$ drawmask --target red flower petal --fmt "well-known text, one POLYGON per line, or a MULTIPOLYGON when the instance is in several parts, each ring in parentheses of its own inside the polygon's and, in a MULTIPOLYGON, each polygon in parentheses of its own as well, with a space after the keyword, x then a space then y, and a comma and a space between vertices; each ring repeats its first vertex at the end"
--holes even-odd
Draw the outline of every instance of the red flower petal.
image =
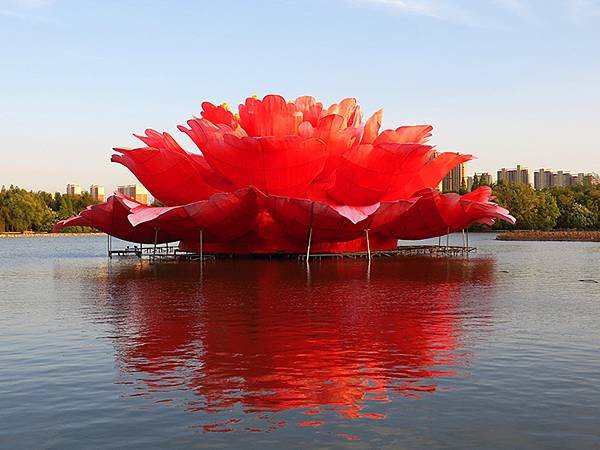
POLYGON ((430 161, 423 165, 424 158, 417 156, 417 160, 413 159, 404 163, 403 170, 399 173, 395 183, 392 183, 383 200, 391 200, 410 197, 420 190, 437 187, 451 170, 460 164, 472 159, 472 155, 463 155, 456 153, 445 152, 439 155, 435 158, 430 160, 430 154, 424 153, 422 154, 430 161))
POLYGON ((300 111, 303 115, 303 121, 307 121, 314 127, 316 127, 323 109, 322 103, 317 101, 314 97, 310 96, 303 96, 297 98, 294 102, 297 111, 300 111))
POLYGON ((201 106, 202 106, 201 116, 215 124, 223 124, 228 126, 233 129, 237 128, 238 124, 237 120, 233 113, 227 109, 222 105, 216 106, 209 102, 203 102, 201 106))
POLYGON ((268 194, 304 197, 310 184, 321 172, 328 156, 326 146, 321 140, 314 138, 305 139, 298 136, 269 137, 261 138, 245 137, 239 138, 231 134, 225 134, 206 141, 204 148, 204 154, 209 164, 213 167, 225 178, 238 187, 253 186, 268 194))
POLYGON ((265 200, 268 210, 273 219, 287 235, 291 236, 303 243, 307 242, 309 230, 312 226, 312 241, 317 242, 340 242, 354 240, 364 235, 370 221, 369 216, 380 205, 375 205, 369 213, 348 206, 342 213, 324 202, 277 196, 268 196, 265 200))
POLYGON ((364 127, 363 138, 362 136, 361 144, 370 144, 374 142, 378 135, 381 124, 383 117, 383 109, 380 109, 371 116, 367 121, 364 127))
POLYGON ((341 204, 354 205, 368 205, 383 200, 393 200, 410 197, 414 191, 410 192, 412 188, 410 182, 416 172, 422 168, 431 155, 432 147, 419 144, 391 144, 387 143, 374 146, 370 144, 362 145, 353 148, 342 157, 342 161, 336 173, 336 181, 334 186, 327 192, 329 196, 341 204), (401 191, 399 196, 391 194, 397 191, 401 191))
POLYGON ((254 98, 247 98, 245 104, 239 105, 240 124, 249 136, 280 136, 293 135, 297 134, 298 127, 303 120, 303 114, 297 111, 294 103, 289 103, 282 97, 278 95, 267 95, 261 100, 254 98))
POLYGON ((120 153, 112 156, 111 160, 126 166, 149 191, 156 198, 168 205, 188 203, 206 198, 212 194, 231 187, 228 183, 212 170, 200 155, 193 155, 187 152, 178 145, 168 133, 160 134, 152 130, 146 130, 146 136, 137 136, 150 146, 142 148, 132 149, 115 148, 114 150, 120 153))
POLYGON ((418 125, 416 126, 403 126, 399 127, 395 130, 385 130, 375 139, 374 144, 385 143, 415 143, 424 144, 431 135, 433 127, 429 125, 418 125))
POLYGON ((59 232, 62 228, 70 226, 87 226, 95 228, 120 239, 132 242, 145 243, 155 243, 155 237, 157 243, 173 242, 179 240, 178 236, 167 232, 164 230, 156 230, 151 226, 142 226, 134 228, 128 220, 128 215, 139 209, 153 208, 142 204, 121 194, 117 193, 109 198, 106 202, 96 205, 89 206, 77 216, 61 221, 55 225, 52 232, 59 232))
POLYGON ((339 104, 333 104, 320 115, 323 117, 333 114, 339 115, 343 117, 347 127, 359 127, 362 121, 362 113, 355 98, 346 98, 341 100, 339 104))
POLYGON ((385 237, 410 240, 424 239, 443 235, 464 229, 476 222, 490 223, 497 219, 507 220, 514 223, 514 220, 505 209, 496 204, 483 200, 486 194, 484 189, 470 196, 460 196, 456 194, 442 194, 432 188, 420 193, 420 197, 412 207, 392 220, 387 217, 380 219, 376 214, 371 227, 377 233, 385 237))
POLYGON ((328 189, 334 181, 330 178, 340 164, 342 155, 350 149, 359 135, 359 130, 346 126, 346 120, 342 115, 333 114, 324 117, 319 121, 318 126, 315 132, 315 136, 322 140, 326 145, 328 156, 324 167, 318 178, 319 182, 330 182, 327 186, 328 189))
POLYGON ((167 207, 150 207, 135 209, 128 219, 135 228, 143 226, 160 229, 177 236, 180 239, 199 239, 199 232, 203 229, 203 240, 207 242, 218 242, 234 240, 256 228, 258 209, 255 190, 246 188, 232 193, 218 193, 205 200, 179 206, 167 207))

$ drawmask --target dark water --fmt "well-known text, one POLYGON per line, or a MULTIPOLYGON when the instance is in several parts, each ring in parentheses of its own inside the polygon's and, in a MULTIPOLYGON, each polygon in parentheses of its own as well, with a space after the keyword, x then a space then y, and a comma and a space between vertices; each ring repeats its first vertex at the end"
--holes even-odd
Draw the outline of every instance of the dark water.
POLYGON ((311 263, 309 271, 296 261, 241 260, 207 263, 201 272, 199 263, 150 264, 133 259, 108 261, 104 255, 106 242, 103 237, 18 239, 0 239, 0 448, 400 448, 405 449, 466 448, 600 448, 600 284, 582 280, 600 280, 600 245, 589 243, 515 243, 494 241, 492 234, 472 237, 479 250, 476 257, 450 259, 418 258, 374 260, 370 268, 365 261, 343 260, 311 263))

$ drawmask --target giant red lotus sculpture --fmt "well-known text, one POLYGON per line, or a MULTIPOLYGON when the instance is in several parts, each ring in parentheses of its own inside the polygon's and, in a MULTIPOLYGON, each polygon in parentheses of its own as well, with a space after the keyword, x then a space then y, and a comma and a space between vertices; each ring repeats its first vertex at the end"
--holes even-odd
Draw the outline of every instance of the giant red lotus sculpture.
POLYGON ((473 157, 454 153, 436 153, 426 142, 432 129, 429 125, 405 126, 380 132, 382 111, 377 111, 365 123, 355 99, 349 98, 328 107, 308 96, 289 101, 278 95, 267 95, 262 100, 252 97, 239 106, 238 114, 231 113, 225 104, 216 106, 208 102, 202 104, 201 118, 194 118, 178 128, 189 136, 202 153, 185 151, 169 134, 148 130, 139 138, 146 146, 134 149, 116 148, 111 160, 126 166, 164 207, 146 206, 119 194, 110 197, 107 202, 90 207, 77 216, 57 223, 55 232, 66 226, 92 226, 124 240, 142 243, 179 241, 183 250, 198 250, 201 235, 205 251, 235 253, 304 252, 309 241, 315 251, 359 251, 367 249, 367 239, 372 250, 396 248, 398 239, 419 239, 438 236, 466 228, 473 223, 491 223, 497 218, 514 223, 508 211, 491 202, 491 190, 484 186, 464 196, 440 193, 436 188, 449 170, 473 157))

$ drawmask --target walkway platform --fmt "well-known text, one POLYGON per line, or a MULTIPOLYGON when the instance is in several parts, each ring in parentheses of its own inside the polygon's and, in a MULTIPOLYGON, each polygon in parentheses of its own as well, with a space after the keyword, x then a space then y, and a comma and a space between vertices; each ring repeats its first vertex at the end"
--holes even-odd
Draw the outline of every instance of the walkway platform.
POLYGON ((118 257, 134 257, 147 259, 152 262, 157 261, 192 260, 190 261, 209 260, 216 260, 215 255, 203 253, 182 252, 178 250, 177 246, 168 245, 156 245, 158 246, 148 245, 147 247, 135 245, 131 247, 129 245, 124 249, 115 249, 109 248, 108 253, 109 258, 118 257))
POLYGON ((297 259, 301 261, 331 259, 364 259, 418 256, 447 257, 465 256, 476 251, 476 247, 433 245, 399 246, 394 250, 363 252, 335 253, 291 254, 278 253, 268 254, 244 255, 182 252, 178 250, 176 246, 168 246, 164 245, 154 246, 150 245, 146 247, 134 245, 134 246, 116 250, 108 249, 108 258, 119 257, 134 257, 147 259, 151 262, 162 261, 214 261, 218 259, 250 258, 255 259, 297 259))
MULTIPOLYGON (((315 253, 309 255, 309 259, 344 258, 350 258, 354 259, 361 258, 374 258, 423 255, 439 257, 458 256, 464 256, 476 251, 476 247, 449 246, 423 245, 421 246, 400 246, 395 250, 378 251, 364 252, 338 253, 315 253)), ((302 254, 297 256, 301 260, 306 260, 308 255, 302 254)))

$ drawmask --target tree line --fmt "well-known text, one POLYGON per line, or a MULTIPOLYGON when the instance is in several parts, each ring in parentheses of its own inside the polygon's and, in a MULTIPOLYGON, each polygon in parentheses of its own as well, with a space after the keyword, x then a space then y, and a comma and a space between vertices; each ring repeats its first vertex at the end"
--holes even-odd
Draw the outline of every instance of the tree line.
MULTIPOLYGON (((491 185, 496 203, 508 209, 517 220, 516 224, 512 225, 502 221, 497 221, 492 228, 500 230, 514 229, 535 230, 571 229, 576 230, 600 230, 600 186, 591 184, 563 187, 554 187, 536 190, 530 185, 499 182, 491 185)), ((486 180, 475 177, 471 191, 480 186, 487 185, 486 180)), ((488 229, 490 227, 475 225, 474 230, 488 229)))
MULTIPOLYGON (((0 232, 21 232, 25 231, 48 232, 57 221, 62 220, 77 214, 90 205, 97 203, 88 192, 77 195, 68 195, 57 192, 53 194, 42 191, 33 192, 11 185, 8 189, 3 185, 0 194, 0 232)), ((69 227, 64 231, 77 232, 93 231, 88 227, 69 227)))
POLYGON ((517 221, 516 225, 511 225, 503 222, 494 224, 496 229, 537 229, 541 230, 564 229, 589 230, 600 230, 600 186, 588 185, 564 187, 553 187, 535 191, 530 185, 525 185, 506 183, 499 183, 493 187, 496 202, 510 211, 517 221))
MULTIPOLYGON (((492 227, 485 225, 475 224, 471 227, 471 231, 494 230, 510 230, 514 229, 527 230, 600 230, 600 186, 589 182, 581 185, 565 187, 554 187, 537 190, 528 184, 521 184, 501 182, 489 184, 487 177, 479 177, 474 174, 471 192, 481 186, 488 186, 492 188, 494 201, 509 210, 516 219, 515 225, 498 220, 492 227)), ((464 182, 461 189, 456 192, 462 195, 468 192, 464 182)))

